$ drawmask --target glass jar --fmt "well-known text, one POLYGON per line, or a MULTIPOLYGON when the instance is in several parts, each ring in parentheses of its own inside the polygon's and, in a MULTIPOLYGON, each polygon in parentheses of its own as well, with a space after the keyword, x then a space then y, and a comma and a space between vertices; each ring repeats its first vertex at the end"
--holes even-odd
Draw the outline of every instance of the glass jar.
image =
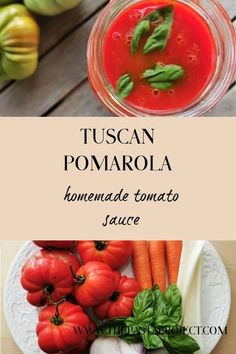
POLYGON ((218 103, 227 91, 235 76, 236 64, 236 36, 234 28, 228 15, 224 8, 220 5, 218 0, 200 0, 196 2, 189 0, 177 0, 189 6, 201 15, 208 25, 215 41, 216 51, 216 66, 214 74, 212 78, 203 92, 196 100, 186 107, 176 110, 156 111, 138 108, 124 100, 121 100, 108 80, 104 71, 103 62, 103 46, 105 34, 113 21, 125 9, 143 0, 111 0, 98 18, 92 30, 89 38, 87 54, 89 81, 96 94, 107 108, 117 116, 203 116, 218 103))

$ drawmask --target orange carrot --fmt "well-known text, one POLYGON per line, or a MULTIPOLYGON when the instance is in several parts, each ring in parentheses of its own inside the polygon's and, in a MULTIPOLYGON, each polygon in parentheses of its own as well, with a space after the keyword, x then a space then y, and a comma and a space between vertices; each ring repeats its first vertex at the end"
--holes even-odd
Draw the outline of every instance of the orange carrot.
POLYGON ((180 260, 182 249, 182 241, 166 241, 166 248, 167 262, 168 276, 169 284, 176 284, 178 276, 180 260))
POLYGON ((150 258, 152 275, 153 285, 158 285, 162 291, 165 291, 166 287, 166 283, 165 264, 165 241, 149 241, 149 254, 150 258))
POLYGON ((148 289, 152 288, 152 283, 151 270, 149 257, 148 248, 148 242, 146 241, 133 241, 133 264, 135 276, 141 287, 141 289, 148 289))

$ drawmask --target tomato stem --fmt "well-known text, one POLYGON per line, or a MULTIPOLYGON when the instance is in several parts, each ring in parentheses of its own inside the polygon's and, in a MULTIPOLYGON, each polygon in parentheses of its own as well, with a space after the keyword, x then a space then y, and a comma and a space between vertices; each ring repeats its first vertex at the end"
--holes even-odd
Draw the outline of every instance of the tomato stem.
POLYGON ((60 300, 58 302, 54 302, 49 294, 48 297, 49 303, 50 303, 55 306, 55 314, 51 319, 50 321, 55 325, 58 326, 62 325, 64 322, 64 320, 60 317, 59 310, 59 305, 64 302, 65 302, 66 298, 64 297, 60 300))
POLYGON ((84 275, 77 275, 74 271, 72 266, 70 264, 70 269, 73 276, 76 281, 76 285, 81 285, 85 282, 86 278, 86 276, 84 275))
POLYGON ((95 248, 99 251, 101 251, 107 248, 109 243, 105 241, 94 241, 95 245, 95 248))

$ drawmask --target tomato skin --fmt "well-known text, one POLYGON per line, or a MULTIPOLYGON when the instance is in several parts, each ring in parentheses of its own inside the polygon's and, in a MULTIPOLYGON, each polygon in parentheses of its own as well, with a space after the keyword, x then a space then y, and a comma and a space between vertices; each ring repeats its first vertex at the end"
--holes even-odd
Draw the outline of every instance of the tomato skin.
POLYGON ((103 262, 107 264, 114 270, 118 269, 126 264, 128 260, 132 253, 132 241, 78 241, 77 249, 84 264, 90 261, 98 261, 103 262))
MULTIPOLYGON (((80 264, 76 256, 70 252, 65 250, 53 249, 42 249, 34 255, 33 258, 37 259, 44 258, 55 259, 60 260, 67 264, 69 267, 72 266, 74 272, 75 272, 79 269, 80 265, 80 264)), ((29 262, 26 262, 22 269, 24 270, 24 268, 27 264, 29 262)))
POLYGON ((97 317, 102 320, 106 318, 111 319, 118 317, 128 317, 132 315, 133 305, 134 299, 135 297, 141 289, 139 284, 134 278, 130 278, 123 276, 118 272, 114 272, 115 278, 115 290, 113 294, 113 300, 110 298, 106 301, 102 303, 94 308, 94 312, 97 317))
POLYGON ((88 316, 84 312, 80 305, 74 305, 68 302, 63 302, 58 307, 59 317, 63 322, 57 325, 56 325, 54 321, 56 310, 55 305, 50 305, 44 308, 39 315, 39 322, 37 326, 36 331, 38 338, 38 342, 40 349, 47 353, 57 353, 61 351, 70 350, 68 349, 77 347, 81 350, 85 349, 88 343, 88 338, 86 328, 88 328, 91 322, 88 316))
POLYGON ((54 252, 42 250, 28 260, 22 269, 21 279, 21 283, 24 289, 28 291, 27 295, 27 299, 29 303, 35 306, 44 306, 48 301, 48 295, 50 295, 52 300, 55 302, 68 295, 73 290, 73 276, 69 264, 68 265, 69 259, 73 259, 73 263, 72 267, 76 269, 77 260, 72 258, 73 254, 68 255, 66 251, 60 251, 60 258, 58 255, 59 250, 54 252))
POLYGON ((101 262, 89 262, 84 265, 80 267, 76 274, 77 281, 74 286, 73 294, 80 305, 85 306, 85 307, 94 306, 106 300, 113 294, 115 286, 115 281, 114 274, 110 267, 106 264, 101 262))
POLYGON ((76 245, 76 241, 33 241, 38 247, 45 248, 52 248, 67 249, 71 249, 76 245))

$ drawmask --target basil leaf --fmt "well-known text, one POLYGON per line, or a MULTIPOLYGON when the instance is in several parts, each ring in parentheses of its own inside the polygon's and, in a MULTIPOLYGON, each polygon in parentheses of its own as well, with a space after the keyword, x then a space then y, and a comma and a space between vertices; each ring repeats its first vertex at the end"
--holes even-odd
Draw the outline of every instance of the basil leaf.
POLYGON ((155 89, 162 90, 166 90, 172 87, 173 85, 173 83, 169 82, 163 82, 159 83, 152 83, 151 86, 155 89))
POLYGON ((175 334, 177 335, 172 335, 164 336, 160 336, 165 345, 167 349, 169 348, 175 353, 183 353, 181 354, 193 353, 199 350, 200 348, 197 342, 193 338, 186 334, 175 334))
POLYGON ((126 319, 127 318, 120 317, 122 318, 117 318, 113 320, 109 320, 105 321, 96 329, 95 334, 98 336, 105 336, 103 337, 112 336, 118 336, 118 337, 122 335, 127 332, 127 327, 125 323, 126 319))
MULTIPOLYGON (((170 285, 166 291, 165 294, 166 299, 169 304, 175 307, 178 306, 182 306, 182 297, 180 292, 178 288, 175 284, 171 285, 170 285)), ((176 78, 176 75, 175 76, 176 78)))
POLYGON ((154 334, 149 334, 147 331, 142 334, 142 338, 144 346, 147 350, 154 350, 156 349, 163 348, 163 344, 162 341, 158 335, 154 334))
POLYGON ((137 317, 141 316, 142 312, 143 312, 154 305, 155 299, 155 297, 152 291, 153 290, 150 290, 146 289, 137 294, 134 300, 133 313, 135 317, 137 317))
POLYGON ((158 327, 176 327, 177 325, 177 323, 170 317, 166 315, 160 315, 162 316, 158 316, 154 322, 155 326, 158 327))
POLYGON ((131 76, 128 74, 123 74, 125 75, 121 76, 118 82, 117 88, 118 92, 118 96, 119 95, 121 99, 123 99, 127 98, 132 91, 134 87, 134 83, 132 80, 131 76))
POLYGON ((130 317, 126 319, 125 324, 125 325, 129 327, 138 326, 139 322, 137 321, 136 317, 130 317))
POLYGON ((177 323, 179 323, 182 317, 182 297, 180 292, 178 288, 175 284, 173 284, 166 290, 165 295, 166 300, 169 306, 168 305, 168 310, 166 314, 174 321, 177 323))
POLYGON ((128 335, 124 335, 120 336, 120 339, 128 343, 129 344, 133 344, 142 343, 142 338, 139 334, 133 335, 132 335, 126 334, 128 335))
POLYGON ((144 47, 144 54, 146 54, 150 53, 155 50, 163 50, 166 46, 170 33, 173 22, 173 18, 174 14, 173 7, 172 5, 168 5, 158 10, 160 15, 164 20, 162 24, 155 28, 153 32, 149 38, 148 38, 144 47))
POLYGON ((139 23, 136 27, 133 34, 131 44, 131 52, 134 53, 138 50, 139 43, 142 36, 146 34, 150 29, 150 21, 145 19, 140 22, 139 23))
POLYGON ((161 16, 162 16, 160 10, 161 9, 156 9, 158 10, 155 10, 151 12, 143 18, 150 21, 151 22, 155 22, 159 20, 160 20, 161 16))
MULTIPOLYGON (((184 76, 184 71, 182 67, 181 66, 172 64, 163 66, 159 64, 157 64, 155 68, 146 70, 142 76, 142 78, 147 79, 150 84, 154 88, 162 90, 165 90, 173 86, 174 82, 178 80, 184 76)), ((170 292, 176 292, 176 289, 173 288, 170 292)), ((171 295, 173 298, 173 296, 177 296, 177 292, 175 295, 171 295)))

